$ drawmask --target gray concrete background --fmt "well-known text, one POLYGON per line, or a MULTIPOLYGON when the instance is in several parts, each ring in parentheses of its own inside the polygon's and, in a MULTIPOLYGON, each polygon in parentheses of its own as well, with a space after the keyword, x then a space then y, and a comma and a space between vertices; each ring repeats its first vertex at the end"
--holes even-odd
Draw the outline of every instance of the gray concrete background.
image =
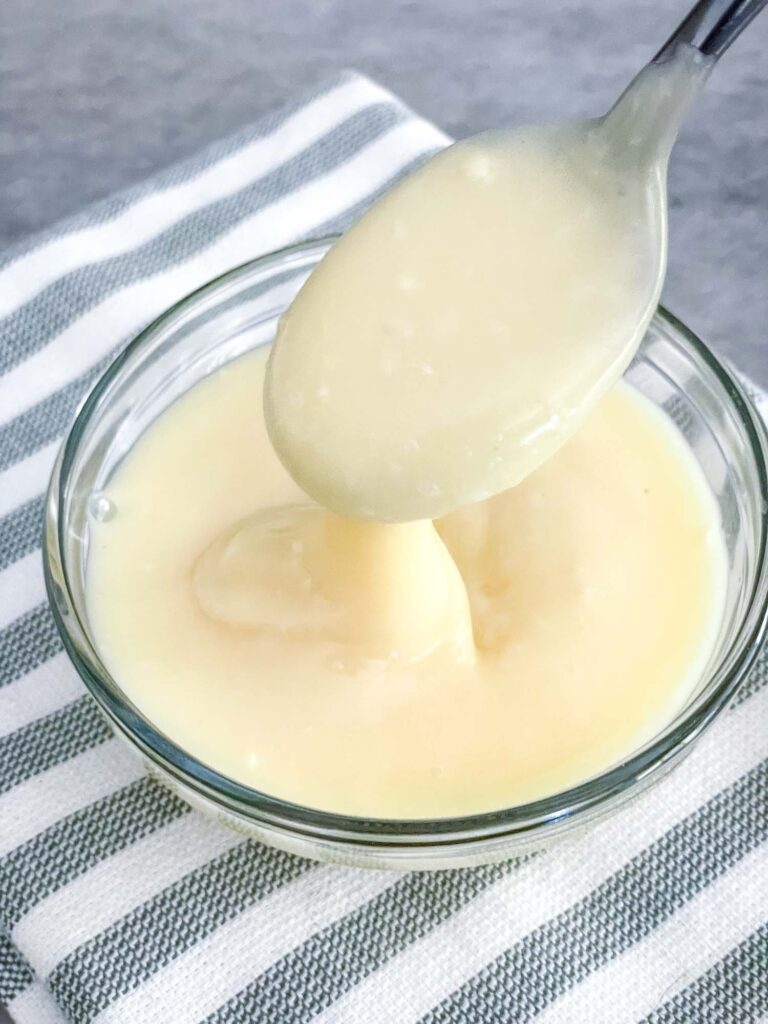
MULTIPOLYGON (((313 0, 0 0, 0 245, 8 244, 113 191, 133 183, 243 125, 341 67, 352 66, 369 73, 456 136, 520 121, 602 112, 680 20, 690 0, 313 0)), ((725 56, 685 129, 675 153, 670 176, 670 266, 664 301, 709 341, 768 387, 768 14, 763 14, 725 56)))

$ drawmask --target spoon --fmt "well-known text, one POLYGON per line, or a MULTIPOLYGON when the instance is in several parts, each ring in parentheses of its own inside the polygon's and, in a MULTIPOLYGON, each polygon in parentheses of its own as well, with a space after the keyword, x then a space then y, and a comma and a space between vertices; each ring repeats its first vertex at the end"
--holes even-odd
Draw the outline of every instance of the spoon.
POLYGON ((681 122, 717 60, 767 0, 701 0, 604 117, 482 133, 443 150, 384 196, 329 250, 283 317, 270 357, 264 400, 268 431, 280 459, 309 496, 343 516, 394 522, 436 517, 511 488, 559 450, 629 364, 657 305, 666 267, 666 167, 681 122))

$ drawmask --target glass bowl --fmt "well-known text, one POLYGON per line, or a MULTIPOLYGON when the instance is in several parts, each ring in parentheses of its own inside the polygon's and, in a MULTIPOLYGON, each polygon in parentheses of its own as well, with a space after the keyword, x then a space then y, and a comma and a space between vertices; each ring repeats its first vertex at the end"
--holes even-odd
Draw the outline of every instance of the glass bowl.
POLYGON ((461 818, 433 820, 371 820, 319 811, 286 802, 238 783, 196 759, 153 725, 125 695, 104 666, 89 625, 85 597, 90 521, 100 492, 144 429, 171 403, 203 377, 247 351, 273 339, 278 318, 331 243, 332 238, 299 245, 235 268, 178 303, 142 332, 111 365, 82 404, 54 467, 48 495, 44 545, 46 583, 53 613, 68 655, 114 729, 143 759, 149 771, 192 804, 251 837, 306 857, 361 866, 407 868, 448 868, 491 862, 544 846, 567 831, 609 813, 659 779, 683 757, 734 696, 752 664, 765 629, 768 582, 766 559, 768 496, 765 428, 742 387, 696 336, 664 309, 658 310, 627 377, 673 417, 698 460, 719 503, 727 544, 729 567, 726 612, 714 652, 688 705, 659 735, 628 758, 582 784, 533 803, 461 818))

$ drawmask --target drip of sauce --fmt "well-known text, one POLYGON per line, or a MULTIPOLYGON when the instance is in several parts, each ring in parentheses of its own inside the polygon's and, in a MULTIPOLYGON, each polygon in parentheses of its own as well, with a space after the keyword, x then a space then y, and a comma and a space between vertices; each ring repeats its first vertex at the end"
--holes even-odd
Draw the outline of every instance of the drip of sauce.
POLYGON ((148 429, 96 505, 111 514, 94 516, 88 583, 89 614, 105 661, 124 690, 157 725, 201 760, 247 784, 297 803, 362 816, 418 818, 468 814, 523 803, 579 783, 611 765, 656 733, 684 705, 710 656, 723 610, 725 556, 716 507, 692 454, 663 414, 618 379, 633 355, 657 301, 665 262, 664 170, 677 124, 707 70, 685 46, 669 64, 647 68, 605 119, 486 135, 449 148, 383 198, 332 248, 283 317, 264 386, 265 355, 252 355, 198 385, 148 429), (253 410, 263 390, 265 417, 253 410))
POLYGON ((203 610, 215 621, 245 629, 266 630, 302 641, 308 638, 359 647, 367 656, 410 661, 424 657, 449 638, 456 652, 471 650, 471 623, 466 594, 458 569, 430 521, 391 525, 349 522, 315 505, 269 507, 252 515, 215 540, 195 564, 193 587, 203 610))
POLYGON ((657 732, 685 703, 713 647, 723 607, 725 556, 715 503, 692 455, 666 416, 624 383, 613 388, 572 439, 516 488, 435 521, 391 526, 346 522, 307 499, 277 460, 252 397, 263 389, 264 352, 250 355, 197 385, 149 427, 103 494, 113 514, 93 521, 88 578, 89 613, 102 656, 120 686, 160 729, 208 765, 260 790, 309 806, 366 816, 415 817, 451 816, 511 806, 574 785, 614 763, 657 732))

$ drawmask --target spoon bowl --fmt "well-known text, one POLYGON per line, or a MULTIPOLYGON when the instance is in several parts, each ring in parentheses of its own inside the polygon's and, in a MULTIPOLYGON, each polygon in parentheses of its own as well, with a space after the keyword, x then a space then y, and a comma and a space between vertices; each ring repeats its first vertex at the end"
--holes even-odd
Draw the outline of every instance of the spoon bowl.
POLYGON ((270 359, 264 400, 267 425, 276 453, 305 492, 342 516, 390 522, 435 518, 516 485, 564 444, 630 363, 657 305, 666 269, 666 167, 681 122, 717 58, 766 0, 726 4, 703 0, 603 118, 490 132, 460 142, 437 155, 374 204, 325 257, 283 318, 270 359))

